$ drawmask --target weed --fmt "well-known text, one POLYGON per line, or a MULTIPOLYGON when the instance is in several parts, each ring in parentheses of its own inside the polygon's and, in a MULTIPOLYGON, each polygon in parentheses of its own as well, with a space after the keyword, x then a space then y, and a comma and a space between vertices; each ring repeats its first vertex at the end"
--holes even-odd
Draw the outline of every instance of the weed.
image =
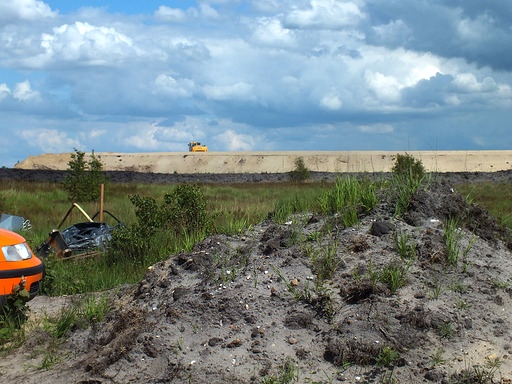
POLYGON ((23 344, 25 340, 25 331, 24 327, 20 327, 19 323, 8 316, 7 317, 1 316, 0 319, 0 351, 9 350, 13 349, 23 344))
POLYGON ((262 384, 288 384, 294 382, 299 382, 300 377, 300 373, 298 365, 290 359, 287 359, 280 368, 280 372, 276 375, 272 375, 267 377, 263 380, 262 384))
POLYGON ((379 282, 379 277, 380 279, 379 272, 375 270, 374 270, 372 261, 370 261, 368 269, 366 274, 371 282, 372 286, 372 291, 375 292, 376 290, 377 282, 379 282))
POLYGON ((508 281, 505 281, 496 279, 492 279, 491 282, 491 286, 494 288, 505 290, 506 290, 512 287, 512 282, 508 281))
POLYGON ((441 323, 438 327, 437 326, 438 332, 441 338, 452 339, 455 335, 455 330, 454 330, 452 322, 448 321, 441 323))
POLYGON ((301 198, 296 194, 295 196, 281 200, 276 203, 275 208, 272 214, 273 220, 277 223, 283 223, 287 221, 289 217, 293 214, 300 213, 308 211, 310 207, 307 201, 301 198))
POLYGON ((388 366, 392 365, 399 357, 399 353, 396 350, 389 346, 384 346, 375 358, 377 365, 381 367, 388 366))
POLYGON ((98 298, 94 295, 86 295, 78 309, 78 316, 84 319, 89 324, 93 324, 101 322, 105 317, 105 316, 110 309, 110 300, 107 295, 103 294, 98 298))
POLYGON ((399 264, 395 262, 393 262, 383 268, 378 274, 378 280, 383 283, 386 284, 392 294, 396 293, 397 290, 405 285, 407 281, 407 274, 410 264, 404 265, 399 264))
POLYGON ((457 301, 456 306, 458 309, 465 310, 469 309, 473 306, 465 300, 460 299, 458 300, 457 301))
POLYGON ((462 282, 456 281, 452 281, 450 287, 450 289, 454 292, 458 293, 463 294, 467 292, 467 286, 462 282))
POLYGON ((445 364, 447 362, 446 361, 443 357, 444 353, 445 353, 444 349, 440 348, 436 350, 434 354, 430 356, 431 360, 431 365, 434 367, 445 364))
POLYGON ((53 341, 44 351, 43 357, 38 367, 39 369, 50 370, 54 365, 59 363, 62 361, 62 357, 59 351, 60 342, 53 341))
POLYGON ((461 239, 462 235, 458 228, 458 222, 453 219, 449 219, 445 225, 443 239, 447 248, 446 259, 448 264, 453 267, 457 267, 458 261, 460 256, 459 247, 459 243, 461 239))
POLYGON ((499 370, 502 364, 502 362, 499 358, 487 356, 484 360, 484 364, 476 364, 471 366, 466 360, 465 364, 465 368, 462 372, 461 376, 461 380, 458 382, 465 383, 488 384, 495 383, 494 378, 496 374, 499 370))
POLYGON ((332 297, 332 293, 331 289, 322 284, 319 284, 317 280, 317 284, 315 289, 317 296, 317 300, 319 304, 322 313, 330 324, 334 318, 336 314, 336 310, 334 305, 334 301, 332 297))
POLYGON ((439 298, 444 291, 442 285, 438 282, 437 281, 433 288, 429 291, 429 297, 431 300, 435 300, 439 299, 439 298))
POLYGON ((316 274, 318 279, 321 281, 328 279, 330 279, 337 270, 343 260, 339 258, 338 253, 339 243, 329 237, 326 242, 322 245, 320 245, 318 249, 310 251, 313 269, 316 274))
POLYGON ((272 265, 271 266, 271 267, 277 275, 284 283, 286 286, 288 291, 292 294, 295 299, 295 300, 299 301, 303 298, 303 294, 285 277, 279 269, 272 265))
POLYGON ((417 245, 414 243, 412 243, 412 236, 399 231, 395 231, 394 234, 394 240, 395 246, 398 252, 401 259, 404 260, 415 260, 417 255, 417 245))
POLYGON ((72 328, 76 325, 78 317, 78 310, 76 306, 70 306, 62 309, 59 316, 53 320, 47 320, 47 327, 51 334, 54 339, 60 339, 65 337, 72 328))

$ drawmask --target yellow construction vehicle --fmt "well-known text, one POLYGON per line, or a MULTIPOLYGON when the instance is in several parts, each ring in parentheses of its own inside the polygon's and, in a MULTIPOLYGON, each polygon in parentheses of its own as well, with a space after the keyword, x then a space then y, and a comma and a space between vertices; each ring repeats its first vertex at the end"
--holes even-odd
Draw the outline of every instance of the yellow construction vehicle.
POLYGON ((199 142, 189 142, 189 151, 192 152, 206 152, 208 151, 208 147, 205 145, 201 145, 201 143, 199 142))

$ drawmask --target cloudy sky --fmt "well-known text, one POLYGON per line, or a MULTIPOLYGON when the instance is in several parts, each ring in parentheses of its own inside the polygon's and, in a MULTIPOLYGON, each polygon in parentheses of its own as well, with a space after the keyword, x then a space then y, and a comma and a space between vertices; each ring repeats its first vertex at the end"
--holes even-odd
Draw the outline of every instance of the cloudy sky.
POLYGON ((512 0, 210 0, 158 0, 0 0, 0 165, 9 167, 31 155, 74 151, 117 152, 186 151, 189 140, 203 141, 213 151, 333 150, 469 150, 512 149, 512 0))

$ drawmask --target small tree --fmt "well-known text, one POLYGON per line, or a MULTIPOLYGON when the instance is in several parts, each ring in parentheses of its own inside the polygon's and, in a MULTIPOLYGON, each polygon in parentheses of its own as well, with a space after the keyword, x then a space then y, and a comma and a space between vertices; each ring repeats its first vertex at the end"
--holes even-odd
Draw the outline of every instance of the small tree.
POLYGON ((310 171, 306 166, 302 157, 300 157, 295 160, 295 168, 294 170, 289 172, 289 176, 292 181, 297 182, 302 182, 310 178, 310 171))
POLYGON ((93 150, 89 161, 85 161, 85 153, 75 149, 75 153, 71 154, 71 158, 68 164, 68 172, 63 181, 63 186, 68 193, 69 199, 73 201, 90 202, 98 199, 100 195, 100 185, 108 183, 108 179, 103 173, 103 164, 95 155, 93 150))

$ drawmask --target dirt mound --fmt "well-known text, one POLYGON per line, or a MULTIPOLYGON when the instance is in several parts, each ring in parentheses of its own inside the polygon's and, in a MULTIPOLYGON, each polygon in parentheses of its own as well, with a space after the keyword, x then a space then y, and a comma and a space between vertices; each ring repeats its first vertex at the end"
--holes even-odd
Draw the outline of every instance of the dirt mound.
MULTIPOLYGON (((439 383, 496 382, 512 377, 512 338, 509 332, 511 327, 512 281, 511 236, 486 212, 468 203, 445 182, 432 183, 428 191, 418 191, 403 220, 393 219, 394 203, 385 199, 355 227, 345 228, 338 216, 301 215, 282 225, 268 219, 241 236, 215 235, 196 245, 193 252, 174 255, 150 268, 142 282, 119 291, 106 321, 93 329, 75 331, 62 347, 62 354, 69 357, 46 372, 31 368, 21 373, 0 365, 1 376, 8 381, 75 383, 242 383, 295 382, 306 383, 359 382, 439 383), (443 222, 450 218, 459 218, 459 228, 455 228, 457 259, 450 258, 443 222), (404 248, 410 251, 409 258, 403 256, 404 248)), ((15 356, 27 356, 30 351, 22 348, 15 356)))
MULTIPOLYGON (((107 171, 118 171, 171 174, 216 174, 285 173, 296 168, 296 159, 302 158, 306 167, 315 172, 351 173, 356 172, 389 172, 396 160, 397 151, 270 151, 268 152, 210 152, 206 153, 172 152, 125 153, 99 152, 94 154, 103 164, 103 169, 107 171)), ((512 151, 502 150, 493 151, 408 151, 409 155, 421 160, 427 171, 436 172, 490 172, 512 170, 512 151)), ((18 169, 37 170, 67 170, 71 153, 45 154, 37 156, 31 156, 14 167, 18 169)))

